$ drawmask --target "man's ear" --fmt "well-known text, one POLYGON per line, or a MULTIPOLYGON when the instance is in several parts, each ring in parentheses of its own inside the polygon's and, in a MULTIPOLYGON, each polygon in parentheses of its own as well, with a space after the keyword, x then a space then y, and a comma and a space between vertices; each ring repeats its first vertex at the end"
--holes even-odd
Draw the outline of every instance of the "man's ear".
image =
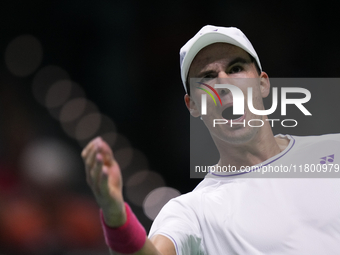
POLYGON ((262 98, 266 98, 269 95, 270 91, 270 83, 269 78, 267 74, 268 73, 262 72, 260 76, 260 86, 262 98))
POLYGON ((184 97, 184 99, 186 106, 188 109, 190 113, 193 117, 199 117, 201 114, 196 104, 187 93, 184 97))

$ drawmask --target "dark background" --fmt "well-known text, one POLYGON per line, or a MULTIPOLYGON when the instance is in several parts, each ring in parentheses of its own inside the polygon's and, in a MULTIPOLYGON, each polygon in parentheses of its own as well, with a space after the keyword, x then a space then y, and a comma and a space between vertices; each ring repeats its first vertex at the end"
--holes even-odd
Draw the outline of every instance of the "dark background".
MULTIPOLYGON (((19 161, 25 146, 34 140, 44 137, 54 138, 66 144, 79 155, 83 145, 65 133, 56 119, 33 97, 32 82, 38 69, 50 65, 57 65, 67 71, 71 79, 84 89, 87 98, 96 104, 100 112, 113 119, 118 132, 128 138, 132 147, 144 153, 148 161, 148 169, 162 174, 166 185, 185 193, 191 191, 200 180, 189 178, 189 114, 184 104, 184 90, 180 79, 179 60, 179 48, 204 25, 235 26, 241 29, 251 41, 260 58, 263 69, 272 77, 338 77, 340 69, 338 61, 340 55, 339 18, 336 6, 327 2, 261 1, 100 1, 1 1, 0 6, 0 108, 0 179, 0 213, 6 212, 6 207, 13 199, 24 200, 22 193, 44 194, 48 197, 32 195, 43 208, 59 208, 64 206, 63 200, 71 194, 85 198, 91 203, 93 199, 86 182, 79 156, 76 181, 68 186, 56 186, 53 191, 47 191, 26 181, 21 172, 19 161), (36 72, 24 77, 18 77, 9 72, 4 60, 6 48, 13 39, 24 34, 31 34, 41 42, 43 50, 43 59, 36 72), (60 202, 49 205, 51 197, 60 202)), ((74 245, 54 237, 39 249, 22 239, 23 233, 18 238, 28 247, 21 251, 14 243, 15 237, 8 239, 3 216, 0 252, 7 254, 79 254, 70 252, 76 250, 101 251, 105 254, 105 247, 100 240, 87 248, 82 239, 74 245)), ((140 207, 131 205, 148 231, 151 224, 140 207)), ((306 130, 306 134, 320 134, 326 132, 321 128, 306 130)), ((331 104, 325 100, 322 104, 331 104)))

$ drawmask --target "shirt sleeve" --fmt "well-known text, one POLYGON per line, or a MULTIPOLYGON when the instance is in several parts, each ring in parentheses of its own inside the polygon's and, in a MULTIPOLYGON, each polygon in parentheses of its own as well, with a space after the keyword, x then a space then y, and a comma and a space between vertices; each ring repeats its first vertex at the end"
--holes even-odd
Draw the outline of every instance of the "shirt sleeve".
POLYGON ((156 235, 162 235, 168 237, 173 243, 175 247, 177 255, 191 255, 206 254, 202 252, 202 238, 197 211, 193 206, 194 202, 189 200, 186 194, 177 198, 170 200, 160 211, 153 223, 149 233, 149 238, 156 235))

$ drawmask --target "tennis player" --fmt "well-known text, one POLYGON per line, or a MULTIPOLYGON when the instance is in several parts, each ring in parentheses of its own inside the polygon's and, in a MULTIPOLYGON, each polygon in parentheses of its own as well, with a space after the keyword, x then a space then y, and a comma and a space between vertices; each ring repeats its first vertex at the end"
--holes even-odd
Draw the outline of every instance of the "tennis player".
MULTIPOLYGON (((109 146, 100 138, 96 138, 88 144, 82 153, 86 168, 87 181, 101 209, 102 223, 106 242, 110 249, 111 254, 140 254, 185 255, 208 254, 212 255, 241 254, 261 255, 266 254, 340 254, 340 183, 338 178, 258 178, 254 172, 210 172, 198 186, 191 192, 171 200, 164 206, 154 221, 148 237, 145 231, 122 196, 122 179, 120 169, 109 146)), ((338 166, 337 157, 340 150, 340 135, 329 135, 302 137, 287 135, 274 136, 269 122, 264 121, 264 125, 260 127, 252 127, 248 125, 219 125, 214 127, 211 123, 213 119, 224 119, 226 109, 233 107, 233 97, 229 90, 222 88, 216 89, 222 101, 221 106, 211 107, 212 101, 207 100, 207 114, 202 114, 202 90, 198 84, 190 82, 190 77, 218 83, 224 79, 247 79, 253 82, 236 84, 247 98, 248 92, 247 88, 251 86, 254 109, 264 110, 263 98, 269 95, 270 85, 268 75, 263 71, 258 57, 252 45, 245 35, 238 28, 205 26, 181 48, 181 76, 186 93, 185 103, 192 116, 201 118, 207 127, 220 154, 220 159, 216 166, 232 165, 239 169, 245 166, 274 167, 285 165, 304 165, 318 164, 338 166)), ((266 116, 256 115, 251 112, 245 101, 244 114, 234 121, 245 123, 251 119, 266 120, 266 116)))

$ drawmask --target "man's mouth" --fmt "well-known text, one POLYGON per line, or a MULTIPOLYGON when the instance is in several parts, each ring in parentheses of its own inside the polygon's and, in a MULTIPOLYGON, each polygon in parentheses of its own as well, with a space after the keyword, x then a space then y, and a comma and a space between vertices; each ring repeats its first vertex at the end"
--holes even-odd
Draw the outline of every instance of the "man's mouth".
POLYGON ((233 112, 233 106, 226 108, 222 113, 222 117, 226 119, 227 120, 236 120, 242 117, 244 115, 234 115, 233 112))

